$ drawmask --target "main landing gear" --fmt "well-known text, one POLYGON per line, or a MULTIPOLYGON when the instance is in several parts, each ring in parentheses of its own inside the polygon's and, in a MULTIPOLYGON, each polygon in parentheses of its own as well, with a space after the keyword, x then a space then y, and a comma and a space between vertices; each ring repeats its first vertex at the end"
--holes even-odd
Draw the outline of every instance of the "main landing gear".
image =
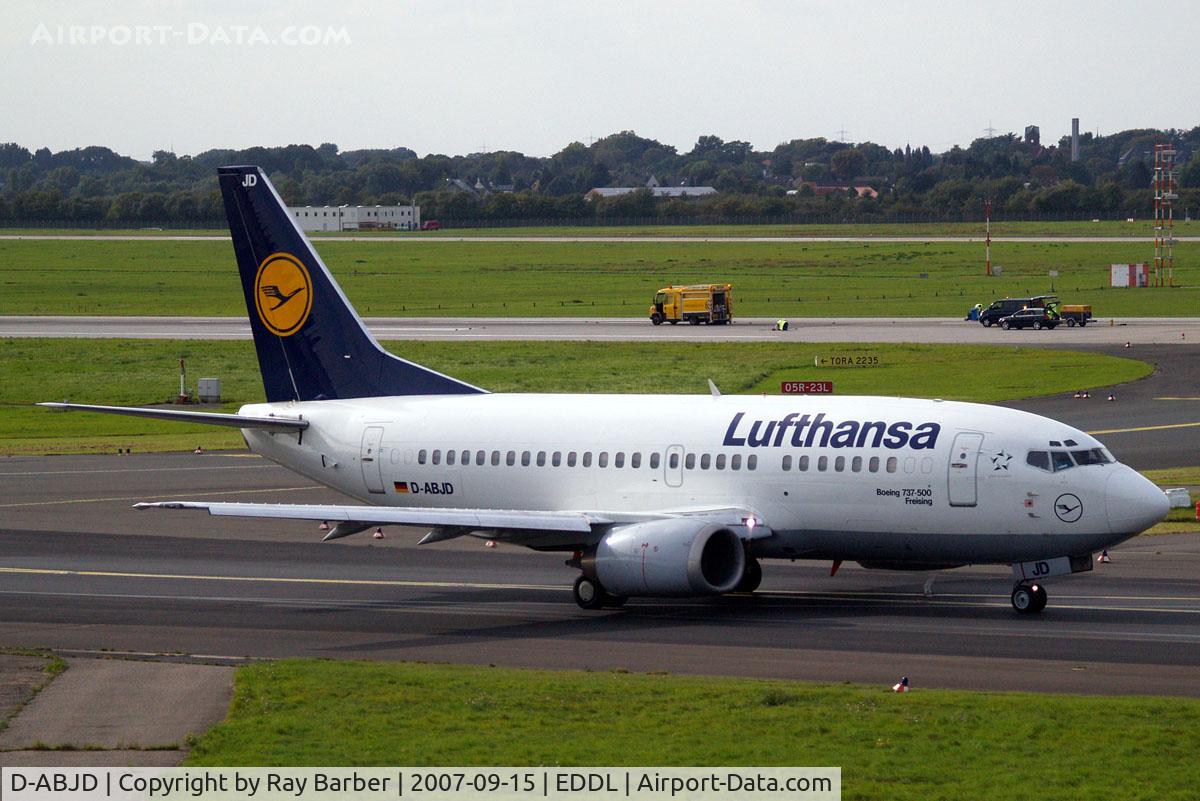
POLYGON ((757 559, 747 555, 742 577, 740 581, 733 591, 739 593, 753 593, 759 586, 763 577, 761 565, 757 559))
POLYGON ((582 609, 595 610, 603 608, 620 608, 626 601, 628 597, 611 595, 603 587, 599 582, 584 575, 580 575, 575 581, 573 587, 573 595, 576 602, 582 609))
POLYGON ((1041 612, 1047 604, 1047 592, 1041 585, 1034 583, 1019 582, 1014 585, 1011 597, 1012 606, 1017 612, 1028 614, 1041 612))

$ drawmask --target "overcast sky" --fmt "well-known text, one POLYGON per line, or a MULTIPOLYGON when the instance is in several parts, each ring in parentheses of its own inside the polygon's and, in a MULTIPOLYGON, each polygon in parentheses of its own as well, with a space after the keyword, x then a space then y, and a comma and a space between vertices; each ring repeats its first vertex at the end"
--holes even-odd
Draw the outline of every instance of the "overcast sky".
POLYGON ((1200 122, 1200 89, 1190 48, 1200 27, 1200 4, 1174 4, 1153 15, 1144 3, 1092 2, 673 2, 613 0, 598 2, 395 2, 347 0, 296 0, 271 4, 277 11, 248 11, 249 0, 125 2, 121 0, 8 0, 0 33, 0 140, 57 150, 100 143, 143 160, 158 148, 193 154, 210 148, 333 142, 343 149, 402 146, 450 154, 506 149, 547 156, 568 143, 627 129, 688 151, 703 134, 750 141, 759 150, 793 138, 827 137, 897 146, 927 145, 936 152, 981 137, 987 127, 1020 133, 1027 124, 1040 124, 1044 142, 1066 134, 1075 115, 1085 131, 1108 133, 1135 127, 1193 127, 1200 122))

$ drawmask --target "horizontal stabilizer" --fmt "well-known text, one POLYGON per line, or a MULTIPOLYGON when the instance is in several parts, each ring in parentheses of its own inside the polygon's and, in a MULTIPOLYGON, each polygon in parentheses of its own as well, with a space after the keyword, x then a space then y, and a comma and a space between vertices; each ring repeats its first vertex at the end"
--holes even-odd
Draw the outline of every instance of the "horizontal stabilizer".
POLYGON ((134 504, 135 509, 204 509, 212 515, 280 519, 296 519, 347 522, 365 527, 377 525, 404 525, 458 528, 471 531, 488 530, 504 530, 589 533, 593 524, 603 525, 612 522, 580 513, 513 510, 464 509, 442 508, 438 509, 342 505, 266 504, 219 502, 159 502, 134 504))
POLYGON ((294 418, 256 417, 222 413, 189 411, 156 408, 108 406, 57 402, 43 402, 36 405, 54 409, 88 411, 148 418, 215 425, 246 429, 260 429, 272 431, 302 430, 308 428, 309 421, 294 418))

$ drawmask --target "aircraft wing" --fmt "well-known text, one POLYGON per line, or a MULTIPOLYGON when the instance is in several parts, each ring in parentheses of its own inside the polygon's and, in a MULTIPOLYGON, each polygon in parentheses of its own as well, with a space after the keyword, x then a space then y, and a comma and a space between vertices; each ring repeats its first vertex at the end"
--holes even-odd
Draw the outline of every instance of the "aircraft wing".
POLYGON ((335 522, 335 527, 324 537, 325 541, 348 536, 374 526, 388 525, 429 526, 431 530, 420 542, 426 544, 474 534, 536 548, 563 548, 593 544, 612 526, 674 518, 689 519, 733 527, 744 540, 768 537, 774 533, 749 511, 735 508, 684 509, 652 513, 610 513, 590 511, 503 510, 459 508, 430 508, 329 504, 265 504, 232 502, 170 501, 136 503, 134 509, 194 509, 208 511, 209 515, 277 519, 312 520, 335 522))
POLYGON ((556 533, 569 534, 572 539, 580 539, 580 534, 591 534, 593 525, 605 526, 613 521, 604 518, 577 512, 560 512, 448 508, 426 508, 305 504, 270 504, 190 501, 184 502, 135 503, 134 509, 198 509, 208 511, 210 515, 262 518, 332 521, 338 524, 324 539, 329 540, 349 535, 373 526, 387 525, 432 526, 433 530, 422 542, 433 542, 479 531, 556 533))

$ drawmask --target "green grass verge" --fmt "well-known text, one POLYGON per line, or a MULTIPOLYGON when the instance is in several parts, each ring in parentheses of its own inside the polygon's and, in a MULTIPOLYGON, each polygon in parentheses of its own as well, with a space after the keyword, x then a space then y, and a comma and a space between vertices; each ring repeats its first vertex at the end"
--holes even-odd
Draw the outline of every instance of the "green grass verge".
MULTIPOLYGON (((620 236, 656 237, 661 236, 720 237, 927 236, 953 236, 976 237, 983 235, 984 227, 981 222, 941 222, 934 223, 809 224, 659 225, 534 226, 475 228, 451 228, 436 232, 357 232, 313 233, 313 237, 360 236, 450 237, 457 236, 620 236)), ((1101 236, 1108 237, 1143 236, 1149 239, 1153 234, 1151 220, 1143 219, 1132 223, 1124 221, 1022 221, 992 222, 991 229, 994 237, 1013 236, 1101 236)), ((145 229, 0 228, 0 235, 110 235, 158 237, 176 235, 227 235, 227 229, 145 229)), ((1177 221, 1175 225, 1176 236, 1200 236, 1200 221, 1177 221)))
MULTIPOLYGON (((1200 303, 1196 242, 1176 247, 1176 288, 1135 290, 1107 288, 1109 263, 1150 260, 1149 243, 1006 243, 993 245, 993 262, 1004 267, 1003 277, 984 278, 982 244, 955 242, 903 243, 755 243, 751 242, 623 243, 412 242, 393 246, 370 242, 324 241, 317 246, 360 314, 381 316, 644 316, 654 292, 664 285, 727 280, 735 285, 735 312, 740 317, 915 316, 963 317, 970 306, 1000 297, 1058 292, 1067 302, 1091 303, 1097 317, 1194 315, 1200 303)), ((177 242, 148 238, 144 241, 0 241, 0 314, 242 315, 245 308, 228 241, 177 242)))
POLYGON ((689 766, 770 765, 842 766, 843 799, 1009 799, 1027 796, 1034 785, 1038 799, 1123 798, 1190 799, 1200 781, 1200 762, 1194 758, 1200 735, 1200 702, 1193 699, 1124 697, 1108 698, 931 690, 892 695, 886 688, 666 675, 535 671, 466 666, 304 661, 286 661, 239 668, 229 717, 198 740, 186 763, 199 766, 401 765, 472 766, 535 765, 689 766))
MULTIPOLYGON (((707 393, 706 379, 712 378, 724 393, 777 394, 782 380, 831 379, 838 394, 900 395, 989 402, 1131 381, 1149 374, 1152 366, 1134 360, 1091 353, 995 346, 824 344, 794 343, 388 342, 392 352, 497 392, 707 393), (884 365, 865 369, 814 368, 815 355, 877 354, 884 365), (1023 369, 1008 369, 1018 360, 1023 369)), ((112 451, 125 447, 137 451, 240 447, 240 434, 215 427, 103 415, 59 412, 31 406, 35 402, 64 400, 119 405, 142 405, 165 402, 178 394, 177 359, 186 358, 190 377, 220 377, 226 412, 263 398, 253 343, 235 341, 86 340, 76 339, 3 339, 0 348, 0 454, 112 451)))

